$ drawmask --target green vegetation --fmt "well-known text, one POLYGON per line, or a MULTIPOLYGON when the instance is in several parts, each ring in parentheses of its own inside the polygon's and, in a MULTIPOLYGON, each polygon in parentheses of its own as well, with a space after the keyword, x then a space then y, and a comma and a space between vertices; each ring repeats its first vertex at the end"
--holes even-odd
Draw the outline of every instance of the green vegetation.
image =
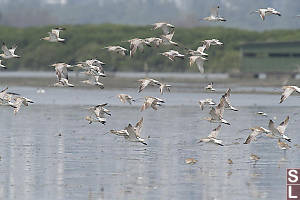
MULTIPOLYGON (((3 41, 10 47, 16 42, 18 46, 16 52, 22 58, 14 59, 4 60, 4 64, 11 70, 52 70, 48 65, 58 62, 65 62, 70 64, 74 64, 79 61, 93 58, 97 58, 106 63, 105 70, 109 71, 113 70, 122 71, 143 71, 146 64, 150 71, 160 72, 161 71, 171 72, 198 71, 196 66, 189 68, 188 59, 171 62, 165 57, 158 54, 170 49, 177 49, 179 52, 184 53, 184 49, 171 46, 165 47, 153 48, 145 47, 144 54, 138 51, 132 59, 128 56, 124 57, 108 52, 102 48, 109 45, 119 45, 129 49, 129 43, 123 42, 122 41, 138 37, 142 38, 155 36, 157 37, 162 33, 159 31, 151 31, 149 26, 134 26, 105 24, 101 25, 82 25, 66 26, 66 31, 61 32, 61 37, 67 40, 65 44, 50 43, 46 41, 41 41, 40 38, 46 36, 53 26, 43 27, 18 28, 6 27, 0 27, 1 42, 3 41)), ((246 42, 279 41, 294 41, 300 39, 300 30, 285 30, 258 32, 228 28, 216 27, 197 27, 195 28, 177 28, 173 40, 188 48, 196 49, 200 45, 202 40, 215 38, 224 43, 223 47, 212 46, 207 52, 209 55, 208 60, 205 64, 205 70, 209 72, 222 72, 239 71, 240 59, 239 45, 246 42)))

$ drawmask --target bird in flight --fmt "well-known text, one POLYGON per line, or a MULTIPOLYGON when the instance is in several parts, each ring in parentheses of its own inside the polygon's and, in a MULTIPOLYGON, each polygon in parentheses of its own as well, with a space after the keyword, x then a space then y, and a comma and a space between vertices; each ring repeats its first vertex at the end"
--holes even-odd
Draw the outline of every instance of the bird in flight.
POLYGON ((282 89, 284 90, 282 94, 280 99, 280 103, 282 103, 284 101, 295 91, 299 93, 300 93, 300 88, 296 86, 283 86, 282 89))
POLYGON ((155 23, 151 26, 153 26, 152 30, 160 29, 162 30, 164 35, 167 35, 168 34, 175 29, 175 26, 171 24, 163 22, 159 22, 155 23))
POLYGON ((8 49, 8 48, 4 42, 3 41, 2 48, 3 54, 0 54, 1 57, 5 59, 15 58, 19 58, 21 57, 17 55, 16 56, 15 51, 17 47, 17 45, 13 45, 11 49, 8 49))
POLYGON ((65 43, 65 39, 59 37, 61 31, 65 30, 65 28, 60 27, 54 28, 53 28, 50 33, 49 31, 48 34, 49 36, 42 38, 40 39, 43 40, 51 42, 54 42, 65 43))
POLYGON ((220 7, 218 6, 216 7, 215 7, 211 9, 211 13, 210 16, 203 18, 202 20, 206 21, 219 22, 219 21, 222 22, 228 21, 224 18, 219 16, 219 9, 220 7))
POLYGON ((274 15, 281 16, 281 13, 273 8, 267 7, 269 8, 261 8, 250 13, 251 14, 258 13, 263 21, 264 21, 266 16, 268 15, 272 15, 272 14, 274 15))
POLYGON ((270 120, 269 123, 269 127, 268 127, 272 134, 272 135, 276 137, 277 136, 281 137, 283 139, 288 140, 286 141, 291 142, 291 139, 289 137, 284 134, 288 124, 289 118, 289 116, 287 116, 285 120, 282 122, 280 124, 277 128, 275 126, 273 120, 270 120))
POLYGON ((252 141, 255 141, 258 135, 262 134, 263 133, 270 133, 270 131, 262 127, 253 127, 255 128, 250 128, 251 132, 252 131, 247 138, 244 143, 244 144, 248 144, 252 141))
POLYGON ((201 140, 197 143, 205 142, 206 143, 211 142, 218 145, 223 146, 224 146, 222 140, 218 139, 217 138, 221 128, 221 125, 219 125, 219 126, 212 130, 210 134, 206 137, 208 138, 204 138, 200 139, 201 140))

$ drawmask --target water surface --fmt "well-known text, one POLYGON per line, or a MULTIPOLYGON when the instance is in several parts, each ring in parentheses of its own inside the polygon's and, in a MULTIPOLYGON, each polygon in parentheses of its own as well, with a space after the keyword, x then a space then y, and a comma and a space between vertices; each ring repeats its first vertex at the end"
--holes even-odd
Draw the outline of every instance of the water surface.
POLYGON ((36 103, 27 107, 23 107, 15 117, 10 107, 0 107, 0 131, 1 135, 0 150, 0 199, 48 200, 59 199, 71 199, 75 200, 88 199, 225 199, 285 199, 286 167, 300 167, 300 149, 294 144, 300 144, 298 129, 300 97, 291 96, 282 104, 278 104, 280 96, 265 94, 232 94, 231 99, 232 105, 238 108, 240 112, 226 111, 224 117, 232 126, 223 125, 219 137, 227 144, 223 147, 212 145, 201 145, 196 142, 218 125, 201 120, 210 112, 207 108, 202 112, 196 101, 205 98, 212 98, 217 102, 221 94, 209 93, 202 93, 202 89, 194 90, 174 91, 161 96, 156 89, 147 88, 141 94, 137 94, 136 89, 110 90, 103 90, 68 88, 45 88, 46 92, 42 95, 36 92, 37 88, 29 87, 11 87, 10 91, 16 92, 33 99, 36 103), (250 131, 240 131, 255 126, 266 126, 270 117, 278 124, 289 114, 290 120, 287 130, 288 136, 292 138, 291 149, 285 152, 279 149, 276 141, 263 137, 248 145, 242 144, 250 131), (141 117, 145 117, 142 135, 146 140, 147 146, 126 141, 122 138, 106 133, 111 129, 122 129, 130 123, 135 124, 141 117), (89 124, 84 120, 89 106, 108 102, 112 115, 105 126, 100 124, 89 124), (143 96, 157 96, 166 100, 166 104, 157 111, 151 110, 139 112, 143 96), (120 93, 127 93, 140 100, 134 105, 122 104, 115 96, 120 93), (185 165, 185 159, 193 157, 199 161, 193 165, 185 165), (252 153, 262 157, 255 165, 249 158, 252 153), (263 117, 256 114, 259 110, 269 113, 269 117, 263 117), (234 162, 231 166, 226 162, 229 158, 234 162))

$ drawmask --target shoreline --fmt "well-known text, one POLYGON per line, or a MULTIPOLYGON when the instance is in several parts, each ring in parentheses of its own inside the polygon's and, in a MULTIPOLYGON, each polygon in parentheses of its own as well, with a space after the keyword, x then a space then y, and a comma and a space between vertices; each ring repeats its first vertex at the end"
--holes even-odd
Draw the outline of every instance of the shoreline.
MULTIPOLYGON (((214 82, 215 88, 228 88, 251 87, 255 88, 248 88, 247 93, 251 92, 260 93, 271 93, 264 91, 256 90, 255 87, 261 88, 270 87, 278 88, 278 92, 270 92, 277 94, 284 84, 295 85, 300 85, 300 80, 292 79, 291 81, 287 81, 288 79, 274 77, 270 77, 265 79, 258 79, 246 77, 232 77, 228 74, 211 74, 189 73, 147 73, 125 72, 118 72, 116 73, 107 73, 107 77, 103 78, 100 80, 105 86, 105 88, 113 89, 121 88, 119 89, 128 88, 136 88, 138 84, 137 80, 143 78, 148 77, 156 79, 163 82, 166 82, 172 85, 174 89, 183 89, 187 88, 192 89, 197 89, 206 86, 209 82, 214 82)), ((56 80, 55 71, 51 72, 0 72, 0 85, 5 86, 48 87, 52 87, 56 80)), ((69 73, 70 81, 75 87, 96 89, 97 87, 86 85, 80 82, 89 78, 83 74, 74 71, 69 73)))

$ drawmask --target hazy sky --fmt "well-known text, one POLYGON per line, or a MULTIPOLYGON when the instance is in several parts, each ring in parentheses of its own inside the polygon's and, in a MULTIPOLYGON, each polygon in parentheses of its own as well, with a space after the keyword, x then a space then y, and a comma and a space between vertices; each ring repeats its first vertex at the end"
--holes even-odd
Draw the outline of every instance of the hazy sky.
POLYGON ((0 0, 1 4, 1 16, 0 23, 5 25, 16 26, 31 26, 53 24, 98 24, 105 23, 128 24, 151 24, 157 21, 168 21, 176 25, 189 27, 207 25, 215 25, 216 23, 201 22, 199 19, 208 15, 211 8, 220 5, 220 15, 229 20, 224 23, 218 23, 218 25, 254 30, 300 28, 300 18, 295 17, 300 11, 300 0, 0 0), (249 13, 255 9, 264 7, 274 7, 282 13, 282 17, 274 16, 268 16, 263 23, 258 15, 250 15, 249 13))

